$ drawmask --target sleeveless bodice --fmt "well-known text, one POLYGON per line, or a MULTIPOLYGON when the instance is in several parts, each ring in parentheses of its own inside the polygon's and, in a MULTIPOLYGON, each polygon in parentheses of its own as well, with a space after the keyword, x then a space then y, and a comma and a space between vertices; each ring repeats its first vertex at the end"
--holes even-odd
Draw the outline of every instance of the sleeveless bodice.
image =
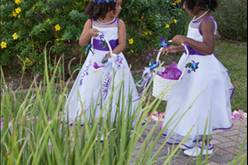
MULTIPOLYGON (((188 28, 187 37, 192 39, 196 41, 203 42, 203 38, 202 33, 200 27, 202 22, 206 20, 210 20, 212 22, 213 28, 212 28, 214 32, 215 36, 217 33, 217 24, 215 20, 212 16, 207 16, 201 19, 196 21, 192 20, 189 25, 188 28)), ((189 46, 187 46, 189 50, 190 55, 204 55, 204 54, 199 52, 196 50, 195 50, 189 46)))
POLYGON ((104 36, 105 39, 108 40, 113 50, 118 44, 118 28, 119 20, 120 19, 116 18, 110 22, 106 23, 103 23, 99 21, 92 21, 92 27, 96 29, 100 32, 100 35, 98 36, 93 38, 92 41, 93 49, 101 51, 109 51, 109 49, 106 44, 103 40, 102 37, 104 36))

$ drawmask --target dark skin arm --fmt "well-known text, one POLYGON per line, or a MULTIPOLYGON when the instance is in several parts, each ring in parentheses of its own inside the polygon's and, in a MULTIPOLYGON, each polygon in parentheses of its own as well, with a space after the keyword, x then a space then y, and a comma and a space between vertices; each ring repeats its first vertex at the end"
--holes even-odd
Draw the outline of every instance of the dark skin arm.
MULTIPOLYGON (((203 42, 199 42, 187 37, 180 35, 175 36, 172 40, 172 42, 177 44, 179 45, 184 44, 188 45, 194 49, 206 55, 211 54, 214 52, 215 46, 214 48, 215 42, 215 37, 213 27, 213 22, 208 20, 206 20, 202 22, 201 27, 200 27, 202 32, 203 38, 203 42)), ((171 53, 175 53, 179 52, 183 50, 183 48, 182 46, 178 46, 175 48, 170 47, 164 50, 164 52, 171 53)))
POLYGON ((180 46, 172 45, 168 47, 163 49, 162 52, 162 54, 175 53, 184 52, 184 50, 185 50, 183 46, 180 46))

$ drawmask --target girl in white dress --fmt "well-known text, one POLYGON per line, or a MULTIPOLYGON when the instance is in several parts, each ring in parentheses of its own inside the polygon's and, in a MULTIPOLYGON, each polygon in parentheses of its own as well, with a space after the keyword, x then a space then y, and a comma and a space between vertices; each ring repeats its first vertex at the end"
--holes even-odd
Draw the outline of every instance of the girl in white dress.
MULTIPOLYGON (((85 12, 89 15, 90 19, 86 21, 84 28, 79 41, 80 46, 85 46, 91 43, 91 48, 88 54, 88 56, 71 90, 65 106, 66 117, 69 124, 79 120, 83 124, 85 119, 90 121, 94 120, 91 116, 100 117, 100 113, 104 117, 110 111, 112 120, 115 118, 118 101, 120 97, 124 97, 125 105, 124 110, 130 108, 128 103, 132 102, 131 112, 133 112, 139 98, 134 81, 127 62, 122 52, 126 46, 126 34, 125 23, 117 17, 121 9, 121 0, 115 1, 117 0, 91 0, 85 12), (108 41, 113 51, 113 55, 109 53, 109 49, 104 39, 108 41), (111 100, 112 96, 114 100, 111 100)), ((123 105, 118 105, 120 108, 123 105)))
POLYGON ((168 98, 163 127, 167 126, 167 131, 163 134, 166 136, 171 135, 168 143, 175 144, 179 144, 183 139, 186 140, 181 147, 186 155, 191 156, 199 156, 202 150, 203 155, 213 153, 213 146, 210 142, 213 131, 217 129, 226 129, 232 127, 231 112, 231 105, 230 100, 234 90, 228 75, 228 71, 217 59, 214 54, 215 36, 217 33, 217 24, 211 13, 217 6, 217 0, 184 0, 183 2, 184 8, 189 14, 194 16, 193 20, 189 24, 187 36, 177 35, 171 40, 179 46, 171 46, 164 49, 164 53, 171 53, 184 52, 185 50, 183 44, 187 46, 190 55, 184 53, 181 58, 178 64, 179 68, 185 71, 182 78, 173 88, 168 98), (205 136, 206 140, 202 141, 205 136))

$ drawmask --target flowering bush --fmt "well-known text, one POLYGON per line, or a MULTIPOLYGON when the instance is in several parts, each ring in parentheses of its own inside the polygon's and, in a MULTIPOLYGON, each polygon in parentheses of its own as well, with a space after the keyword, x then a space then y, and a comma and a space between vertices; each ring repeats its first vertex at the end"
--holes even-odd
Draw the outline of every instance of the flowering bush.
POLYGON ((0 39, 1 45, 0 65, 11 65, 14 60, 26 67, 30 67, 41 70, 43 69, 43 50, 47 42, 49 41, 49 47, 51 47, 51 54, 58 55, 62 53, 68 54, 72 52, 71 46, 67 45, 78 39, 80 33, 82 29, 84 22, 87 18, 83 13, 83 10, 86 2, 81 0, 75 0, 71 1, 67 0, 51 0, 47 1, 19 0, 2 0, 0 8, 2 18, 0 39))
MULTIPOLYGON (((64 54, 69 60, 72 55, 76 55, 73 50, 78 49, 77 42, 83 27, 85 21, 87 17, 84 13, 84 9, 89 0, 50 0, 46 1, 18 0, 2 0, 1 2, 0 9, 2 17, 0 39, 0 65, 7 67, 11 67, 14 63, 18 63, 23 68, 31 68, 37 71, 43 70, 43 50, 46 44, 50 50, 51 59, 64 54)), ((172 34, 184 31, 184 24, 182 15, 182 11, 178 7, 179 0, 152 0, 148 1, 140 0, 130 0, 124 2, 121 16, 128 26, 128 40, 129 46, 128 53, 135 54, 139 54, 146 50, 150 49, 148 45, 151 47, 157 47, 160 35, 169 38, 172 34)))
POLYGON ((159 41, 162 35, 164 38, 169 39, 174 35, 178 33, 184 33, 185 31, 186 15, 183 12, 179 6, 180 0, 152 0, 148 1, 140 0, 133 0, 131 1, 124 1, 124 8, 122 12, 123 18, 127 25, 128 36, 129 40, 128 41, 129 45, 128 54, 132 54, 136 55, 148 50, 159 47, 160 42, 159 41))

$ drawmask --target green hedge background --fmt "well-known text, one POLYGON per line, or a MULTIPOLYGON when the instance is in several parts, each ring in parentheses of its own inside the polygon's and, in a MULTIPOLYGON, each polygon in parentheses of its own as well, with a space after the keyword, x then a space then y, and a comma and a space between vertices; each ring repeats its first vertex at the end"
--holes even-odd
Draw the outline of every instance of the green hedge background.
POLYGON ((215 15, 218 22, 219 27, 219 31, 222 37, 228 39, 242 41, 247 41, 247 0, 219 0, 219 7, 216 12, 215 15))
MULTIPOLYGON (((13 62, 19 66, 26 69, 31 69, 36 72, 40 72, 43 71, 43 50, 46 44, 47 44, 51 59, 55 59, 63 54, 68 57, 75 54, 75 50, 78 50, 77 41, 83 28, 84 23, 87 17, 84 13, 84 9, 88 1, 86 0, 40 0, 36 1, 30 0, 2 0, 0 8, 2 17, 1 22, 1 35, 0 33, 1 49, 0 64, 7 67, 9 66, 13 66, 13 62)), ((174 1, 154 0, 134 0, 132 1, 125 1, 121 16, 128 25, 128 38, 130 42, 128 53, 137 55, 150 48, 143 45, 150 45, 155 46, 154 43, 159 43, 159 37, 164 36, 168 37, 181 32, 180 26, 184 26, 182 10, 178 8, 174 1)))
MULTIPOLYGON (((84 50, 78 46, 77 42, 83 27, 85 21, 87 17, 84 13, 84 9, 89 0, 39 0, 35 1, 31 0, 2 0, 0 6, 1 15, 0 38, 1 45, 0 50, 0 65, 9 70, 19 71, 21 67, 24 70, 28 70, 34 73, 42 73, 44 64, 43 63, 44 55, 43 51, 46 44, 49 51, 49 57, 52 61, 64 55, 66 61, 70 60, 73 56, 80 56, 84 54, 84 50)), ((127 26, 129 44, 125 53, 129 56, 134 56, 138 57, 159 46, 159 38, 162 36, 166 38, 170 38, 176 34, 184 34, 187 26, 188 18, 184 11, 179 8, 177 4, 180 3, 180 0, 124 0, 123 9, 120 17, 126 22, 127 26)), ((247 27, 247 0, 220 0, 219 8, 215 14, 219 25, 219 30, 221 35, 226 38, 234 40, 246 41, 247 27)))

